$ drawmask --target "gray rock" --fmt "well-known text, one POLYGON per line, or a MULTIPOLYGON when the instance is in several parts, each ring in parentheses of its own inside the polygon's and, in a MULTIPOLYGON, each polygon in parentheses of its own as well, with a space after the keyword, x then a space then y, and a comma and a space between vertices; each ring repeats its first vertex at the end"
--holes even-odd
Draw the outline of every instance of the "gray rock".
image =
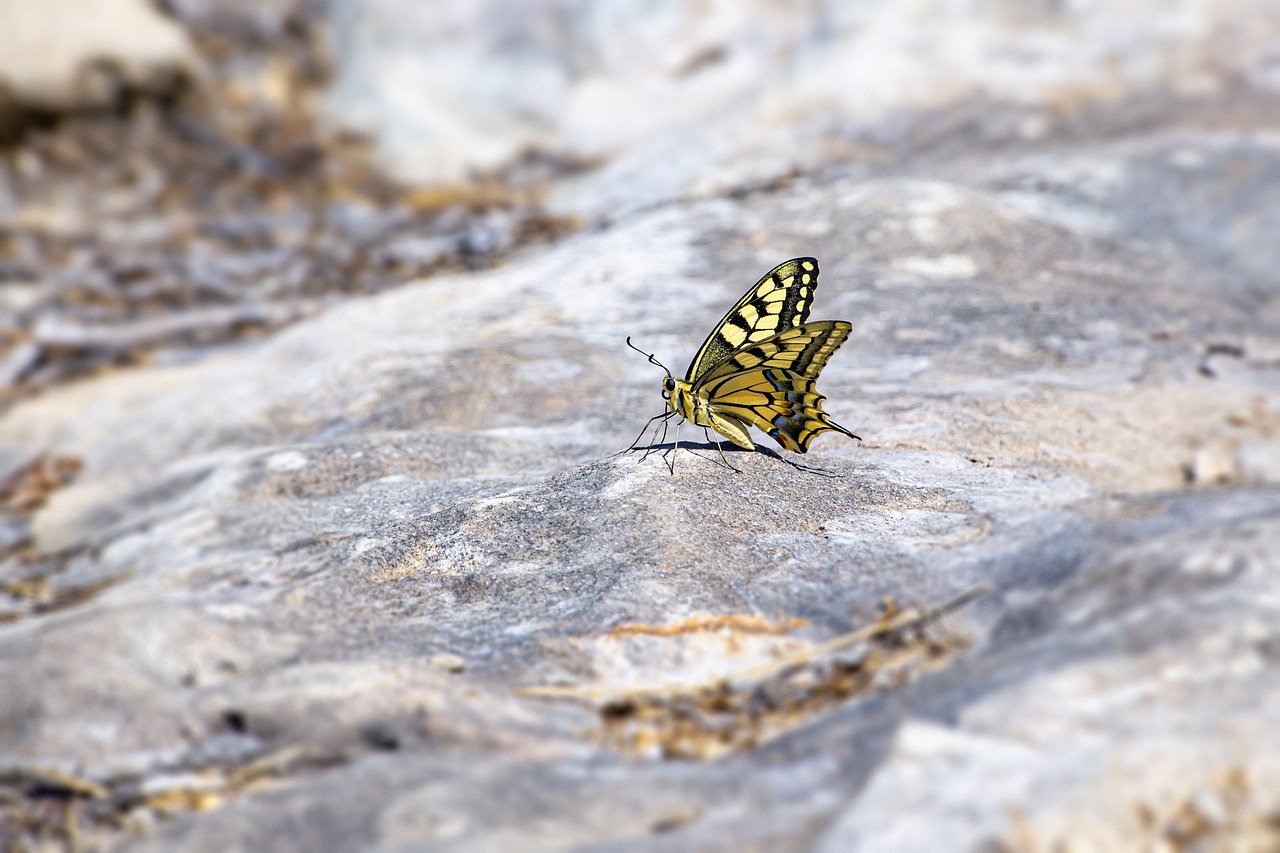
MULTIPOLYGON (((1059 75, 1081 83, 1086 105, 1038 124, 997 97, 899 111, 878 125, 877 155, 849 154, 808 126, 793 129, 816 154, 800 174, 769 184, 741 171, 720 190, 686 196, 650 162, 658 194, 604 181, 570 188, 595 205, 619 192, 610 223, 513 256, 497 269, 433 278, 327 310, 272 336, 180 364, 122 370, 20 402, 0 422, 5 457, 48 452, 83 458, 84 470, 30 520, 40 558, 2 571, 44 575, 57 589, 96 591, 0 627, 0 768, 82 776, 102 842, 137 850, 314 849, 1137 849, 1178 839, 1274 846, 1278 790, 1280 494, 1275 488, 1280 329, 1272 264, 1280 149, 1266 129, 1276 97, 1257 85, 1229 104, 1177 90, 1203 79, 1173 63, 1152 77, 1123 62, 1121 78, 1150 88, 1118 104, 1093 101, 1098 63, 1061 60, 1059 75), (865 441, 823 435, 807 456, 725 449, 733 473, 699 431, 685 425, 673 475, 669 433, 657 454, 616 454, 660 405, 660 371, 623 345, 626 335, 678 371, 725 308, 775 262, 813 253, 824 268, 813 318, 850 318, 856 330, 821 377, 828 411, 865 441), (980 583, 988 595, 931 629, 928 665, 870 640, 793 676, 720 696, 758 716, 718 716, 690 694, 876 621, 885 595, 906 605, 933 604, 980 583), (659 724, 699 726, 717 760, 693 760, 650 731, 630 695, 676 697, 657 711, 659 724), (813 698, 840 672, 870 674, 856 695, 813 698), (807 696, 788 716, 777 703, 807 696)), ((1220 25, 1191 16, 1185 32, 1163 43, 1175 59, 1196 44, 1234 69, 1252 60, 1204 35, 1220 25)), ((1012 55, 1059 43, 1030 23, 986 35, 1012 55)), ((1154 51, 1134 10, 1105 43, 1154 51)), ((796 80, 830 91, 829 54, 796 80)), ((973 73, 1014 86, 998 56, 973 73)), ((1055 15, 1098 35, 1102 19, 1055 15)), ((877 6, 866 27, 887 27, 892 13, 877 6)), ((928 23, 938 39, 955 20, 928 23)))
MULTIPOLYGON (((460 6, 404 0, 336 0, 331 31, 338 72, 327 113, 340 126, 374 132, 385 165, 408 180, 444 184, 500 168, 528 149, 606 159, 601 168, 555 189, 556 207, 601 218, 674 199, 733 192, 815 168, 839 156, 884 156, 871 141, 907 110, 934 109, 977 98, 984 135, 1033 141, 1047 133, 1056 116, 1084 103, 1112 102, 1150 91, 1229 97, 1229 79, 1272 93, 1278 89, 1273 40, 1280 24, 1274 5, 1261 0, 1183 6, 1158 17, 1140 0, 1068 8, 1052 3, 925 0, 783 7, 759 0, 725 5, 631 0, 601 6, 567 0, 488 1, 460 6), (993 104, 1009 110, 1004 116, 990 116, 993 104)), ((901 136, 884 138, 893 153, 901 136)))

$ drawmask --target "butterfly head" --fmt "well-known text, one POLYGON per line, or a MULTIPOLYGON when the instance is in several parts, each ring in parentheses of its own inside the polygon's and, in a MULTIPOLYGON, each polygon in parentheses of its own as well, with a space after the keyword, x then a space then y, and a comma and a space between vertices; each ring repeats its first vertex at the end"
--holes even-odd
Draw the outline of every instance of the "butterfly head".
POLYGON ((689 382, 675 379, 667 368, 658 361, 653 354, 646 353, 633 345, 628 336, 627 341, 628 346, 646 356, 650 363, 663 369, 666 375, 662 383, 662 396, 671 411, 690 419, 693 410, 693 400, 691 392, 691 386, 689 382))

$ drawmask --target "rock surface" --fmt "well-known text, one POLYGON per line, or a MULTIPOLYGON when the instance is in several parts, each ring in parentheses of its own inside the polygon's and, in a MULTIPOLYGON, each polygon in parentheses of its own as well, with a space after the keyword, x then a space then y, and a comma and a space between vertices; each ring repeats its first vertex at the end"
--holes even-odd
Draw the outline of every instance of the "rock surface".
MULTIPOLYGON (((728 61, 704 96, 725 108, 714 133, 687 115, 661 115, 681 86, 681 51, 638 59, 628 36, 580 36, 656 131, 593 171, 555 183, 549 202, 584 217, 585 230, 487 271, 437 277, 336 307, 274 335, 178 363, 106 374, 18 403, 0 421, 6 471, 43 452, 83 460, 83 469, 32 518, 38 556, 4 564, 5 579, 43 577, 48 604, 33 606, 9 583, 11 622, 0 626, 0 774, 89 792, 87 806, 124 813, 123 830, 92 827, 86 838, 131 849, 705 849, 932 850, 1139 849, 1145 844, 1276 845, 1280 796, 1280 304, 1275 281, 1280 223, 1280 107, 1266 64, 1280 27, 1265 5, 1191 4, 1157 24, 1135 2, 1112 28, 1095 15, 1000 4, 968 26, 985 32, 986 49, 945 61, 955 17, 926 17, 917 51, 883 50, 901 69, 874 112, 843 112, 861 72, 839 70, 870 31, 909 28, 928 3, 827 29, 789 18, 794 68, 778 87, 843 94, 815 125, 785 123, 744 142, 739 133, 776 104, 776 69, 750 58, 777 49, 741 35, 767 23, 725 22, 728 7, 672 4, 659 22, 695 21, 756 53, 728 61), (734 474, 697 430, 684 429, 674 475, 661 454, 615 454, 659 407, 659 371, 622 345, 626 335, 678 370, 725 308, 775 262, 815 254, 824 267, 813 318, 850 318, 856 330, 822 375, 828 411, 865 441, 823 436, 807 456, 725 450, 734 474), (855 697, 792 707, 759 739, 751 727, 778 710, 761 687, 750 712, 709 733, 678 728, 707 708, 645 701, 642 686, 713 683, 877 621, 884 595, 908 605, 937 603, 980 583, 988 594, 949 616, 931 646, 867 647, 800 674, 833 686, 832 672, 871 674, 855 697), (1020 82, 1000 61, 1081 50, 1041 77, 1020 82), (671 79, 664 95, 612 69, 630 62, 671 79), (970 75, 923 103, 906 96, 959 67, 970 75)), ((367 2, 365 28, 391 27, 407 4, 367 2)), ((439 30, 477 32, 485 4, 439 30)), ((374 67, 357 43, 350 68, 374 67)), ((518 103, 486 108, 523 120, 518 103)))
POLYGON ((1038 139, 1060 115, 1092 103, 1113 103, 1152 90, 1179 96, 1224 97, 1234 85, 1272 93, 1280 89, 1275 6, 1266 0, 1174 0, 1157 11, 1145 0, 1076 5, 1009 0, 875 0, 853 4, 809 4, 802 8, 760 0, 705 2, 620 0, 602 6, 567 0, 533 0, 516 4, 493 0, 463 5, 395 0, 340 0, 334 3, 333 43, 339 62, 328 113, 339 125, 375 129, 387 167, 412 180, 445 183, 502 165, 531 148, 565 156, 607 159, 581 192, 560 188, 577 205, 608 213, 698 193, 729 193, 793 170, 807 171, 835 159, 872 159, 877 143, 895 149, 904 141, 896 124, 906 114, 973 100, 983 113, 998 105, 1002 114, 967 119, 982 125, 982 138, 1038 139))
POLYGON ((198 62, 182 30, 143 0, 42 0, 37 4, 21 0, 0 1, 0 121, 5 120, 4 109, 11 106, 57 110, 98 108, 115 105, 127 90, 173 89, 176 76, 196 74, 198 62))

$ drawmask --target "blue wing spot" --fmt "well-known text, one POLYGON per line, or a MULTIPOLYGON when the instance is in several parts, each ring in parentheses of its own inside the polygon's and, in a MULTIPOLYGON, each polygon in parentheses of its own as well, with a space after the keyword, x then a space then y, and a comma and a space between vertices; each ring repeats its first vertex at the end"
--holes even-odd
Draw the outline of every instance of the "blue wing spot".
POLYGON ((766 380, 770 382, 776 391, 783 391, 785 386, 781 383, 779 381, 771 369, 765 369, 762 374, 766 380))
POLYGON ((778 415, 770 421, 776 427, 781 427, 786 426, 789 422, 788 416, 783 415, 778 415))

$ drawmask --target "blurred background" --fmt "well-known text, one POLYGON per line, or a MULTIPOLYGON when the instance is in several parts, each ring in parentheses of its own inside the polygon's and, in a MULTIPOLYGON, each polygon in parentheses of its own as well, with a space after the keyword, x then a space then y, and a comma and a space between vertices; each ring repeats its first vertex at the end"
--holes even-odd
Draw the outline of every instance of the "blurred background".
MULTIPOLYGON (((966 0, 830 2, 524 0, 462 4, 408 0, 0 0, 0 391, 6 400, 100 368, 151 359, 274 329, 351 295, 378 291, 436 271, 489 267, 514 249, 673 201, 776 185, 818 168, 884 173, 910 158, 945 158, 1052 137, 1106 135, 1172 116, 1194 103, 1195 121, 1275 129, 1280 76, 1280 11, 1270 0, 966 0)), ((1272 252, 1257 263, 1270 270, 1280 259, 1272 252)))

